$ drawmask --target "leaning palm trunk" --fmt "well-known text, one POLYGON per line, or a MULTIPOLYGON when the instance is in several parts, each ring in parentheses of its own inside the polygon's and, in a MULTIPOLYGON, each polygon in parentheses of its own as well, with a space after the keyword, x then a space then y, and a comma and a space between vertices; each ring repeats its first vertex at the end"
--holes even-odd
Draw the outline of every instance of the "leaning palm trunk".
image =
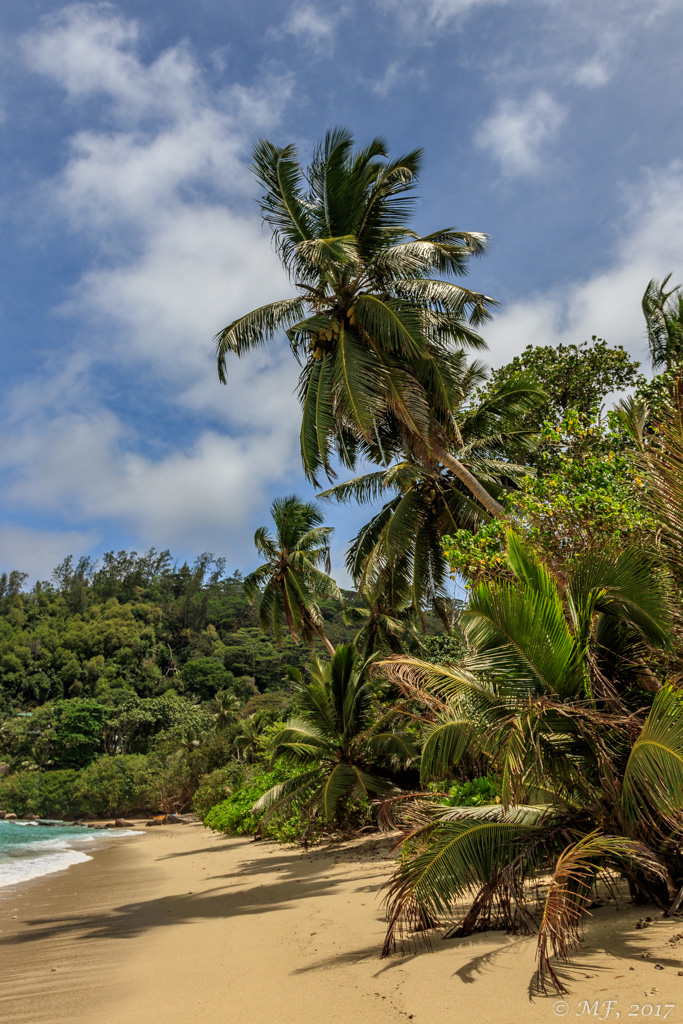
POLYGON ((504 516, 505 510, 467 468, 455 457, 443 449, 435 449, 434 453, 439 462, 456 476, 492 516, 498 518, 504 516))
POLYGON ((304 609, 302 616, 308 624, 308 627, 311 633, 315 633, 323 644, 330 655, 334 655, 335 651, 335 647, 329 639, 326 634, 323 627, 319 623, 314 621, 308 609, 304 609))

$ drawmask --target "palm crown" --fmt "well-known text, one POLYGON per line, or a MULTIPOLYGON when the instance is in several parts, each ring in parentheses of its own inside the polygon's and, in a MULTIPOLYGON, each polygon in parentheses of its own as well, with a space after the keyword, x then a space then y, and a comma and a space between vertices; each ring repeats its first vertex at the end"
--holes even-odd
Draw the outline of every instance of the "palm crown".
POLYGON ((470 258, 486 251, 486 235, 447 228, 422 237, 404 224, 413 207, 421 150, 390 161, 381 138, 355 154, 351 133, 339 127, 327 133, 306 173, 299 166, 293 146, 279 148, 264 140, 255 148, 253 169, 264 190, 260 207, 286 269, 299 294, 254 310, 225 327, 216 337, 219 376, 225 382, 228 353, 241 355, 285 330, 295 357, 302 365, 298 389, 302 408, 301 451, 305 474, 315 482, 321 470, 331 476, 333 455, 351 468, 359 455, 384 464, 400 445, 422 460, 445 463, 493 514, 501 512, 500 506, 449 450, 460 439, 453 413, 462 395, 463 348, 484 346, 475 329, 487 316, 493 300, 432 274, 465 275, 470 258))
POLYGON ((680 286, 666 290, 672 274, 668 274, 660 283, 654 279, 649 282, 642 299, 642 305, 647 327, 647 334, 653 368, 665 367, 669 371, 683 359, 683 291, 680 286))
POLYGON ((270 630, 279 638, 284 620, 295 640, 300 632, 308 644, 317 636, 332 654, 334 648, 324 632, 323 621, 317 602, 321 598, 341 599, 341 594, 333 579, 319 567, 323 565, 329 570, 329 538, 333 528, 324 526, 322 514, 315 503, 300 501, 295 495, 274 500, 271 510, 277 533, 274 538, 265 527, 259 527, 254 534, 255 547, 267 561, 244 579, 245 593, 250 600, 258 602, 259 621, 265 633, 270 630))
POLYGON ((391 768, 407 764, 417 755, 410 733, 394 728, 397 716, 393 708, 378 716, 377 696, 386 685, 370 677, 372 659, 362 660, 352 646, 340 645, 328 663, 314 658, 309 667, 309 682, 299 681, 294 691, 298 716, 290 720, 278 735, 275 753, 301 768, 293 777, 269 790, 255 805, 254 811, 264 811, 266 818, 287 813, 297 807, 312 817, 317 813, 329 820, 335 817, 343 804, 355 799, 365 799, 392 791, 391 768))

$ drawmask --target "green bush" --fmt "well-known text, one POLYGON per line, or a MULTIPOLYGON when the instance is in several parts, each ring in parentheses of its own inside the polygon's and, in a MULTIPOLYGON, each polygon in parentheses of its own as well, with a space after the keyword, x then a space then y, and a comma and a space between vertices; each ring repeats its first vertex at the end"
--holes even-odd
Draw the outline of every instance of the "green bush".
POLYGON ((82 806, 74 793, 79 772, 73 769, 64 769, 44 773, 34 772, 22 772, 0 779, 0 808, 8 813, 14 813, 21 817, 29 812, 45 818, 60 818, 64 816, 79 816, 82 812, 82 806))
POLYGON ((245 775, 245 765, 234 762, 215 770, 204 776, 193 798, 192 807, 193 811, 203 819, 205 818, 213 807, 225 800, 243 783, 245 775))
POLYGON ((81 771, 73 769, 19 772, 0 779, 0 809, 22 815, 32 813, 45 818, 77 818, 85 816, 123 816, 156 810, 153 767, 145 755, 104 756, 81 771))
MULTIPOLYGON (((210 809, 204 818, 204 826, 231 835, 253 834, 259 829, 260 819, 252 813, 253 804, 271 787, 301 772, 300 766, 294 767, 278 763, 269 771, 257 766, 251 767, 243 782, 229 797, 210 809)), ((293 842, 302 837, 305 831, 309 839, 316 826, 303 818, 298 811, 287 818, 271 821, 259 830, 264 837, 275 839, 280 842, 293 842)))
POLYGON ((483 806, 500 802, 500 782, 496 777, 482 776, 469 781, 456 781, 449 787, 447 796, 442 802, 450 806, 483 806))
MULTIPOLYGON (((124 816, 156 809, 152 793, 152 783, 149 759, 143 754, 103 756, 78 773, 74 789, 77 803, 82 809, 79 813, 107 816, 124 816)), ((54 773, 45 773, 45 778, 54 773)))

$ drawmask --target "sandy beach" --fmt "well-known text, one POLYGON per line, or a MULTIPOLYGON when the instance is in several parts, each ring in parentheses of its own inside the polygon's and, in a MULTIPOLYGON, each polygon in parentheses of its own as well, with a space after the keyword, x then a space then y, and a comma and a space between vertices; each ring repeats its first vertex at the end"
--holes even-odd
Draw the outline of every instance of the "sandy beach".
POLYGON ((0 895, 1 1024, 190 1024, 227 1024, 349 1024, 397 1022, 475 1021, 509 1024, 591 1016, 605 1019, 655 1017, 683 1023, 683 976, 678 975, 683 942, 670 941, 683 930, 683 919, 672 922, 653 912, 632 907, 599 909, 587 928, 586 947, 566 974, 570 991, 566 996, 530 997, 529 983, 534 967, 534 938, 491 933, 469 939, 436 943, 433 951, 381 961, 378 956, 384 929, 379 890, 391 868, 389 841, 377 837, 308 851, 219 836, 194 825, 147 828, 143 838, 119 839, 89 862, 0 895), (645 913, 654 920, 645 931, 634 927, 645 913))

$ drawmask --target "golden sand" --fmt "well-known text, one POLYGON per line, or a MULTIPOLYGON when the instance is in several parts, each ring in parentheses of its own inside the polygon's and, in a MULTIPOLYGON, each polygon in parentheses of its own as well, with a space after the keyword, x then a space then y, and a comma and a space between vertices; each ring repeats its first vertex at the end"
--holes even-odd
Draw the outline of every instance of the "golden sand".
POLYGON ((386 1024, 411 1020, 418 1024, 551 1022, 558 1019, 663 1020, 683 1024, 682 941, 671 943, 672 937, 683 932, 683 918, 671 922, 652 912, 631 907, 599 909, 587 927, 586 946, 567 975, 570 991, 566 996, 530 997, 529 982, 534 969, 535 939, 492 933, 436 944, 433 952, 378 960, 384 929, 379 891, 391 868, 388 841, 374 838, 307 851, 215 835, 194 824, 145 829, 144 838, 119 839, 88 862, 30 884, 20 892, 0 891, 0 1024, 265 1024, 386 1024), (650 912, 654 922, 645 931, 634 928, 638 919, 650 912))

